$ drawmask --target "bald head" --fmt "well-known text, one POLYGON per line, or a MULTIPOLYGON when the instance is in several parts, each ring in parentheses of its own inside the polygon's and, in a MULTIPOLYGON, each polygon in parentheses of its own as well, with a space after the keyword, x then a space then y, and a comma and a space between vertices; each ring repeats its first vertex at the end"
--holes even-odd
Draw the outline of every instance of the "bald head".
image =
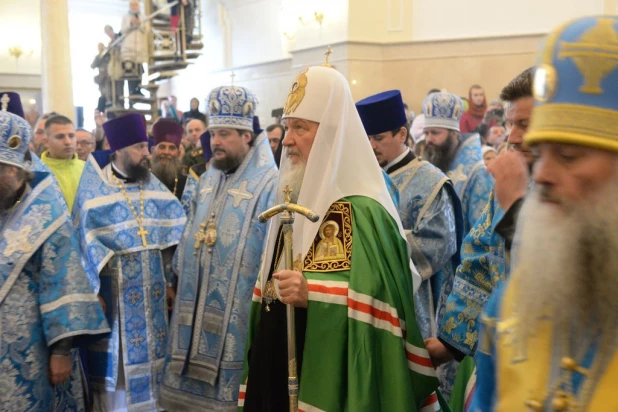
POLYGON ((189 141, 192 146, 195 146, 199 140, 200 136, 206 131, 206 126, 204 122, 198 119, 192 119, 187 123, 186 128, 186 132, 189 141))

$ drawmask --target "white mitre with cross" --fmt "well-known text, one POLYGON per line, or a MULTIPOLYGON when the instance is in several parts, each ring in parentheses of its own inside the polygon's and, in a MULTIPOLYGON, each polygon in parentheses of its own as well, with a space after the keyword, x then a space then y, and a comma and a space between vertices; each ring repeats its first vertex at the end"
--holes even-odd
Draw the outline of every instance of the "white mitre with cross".
MULTIPOLYGON (((323 218, 332 204, 345 197, 354 196, 366 196, 380 203, 397 223, 401 237, 406 239, 399 215, 388 190, 381 169, 376 160, 350 91, 348 82, 343 75, 328 64, 315 66, 301 71, 292 86, 284 108, 284 118, 297 118, 320 123, 307 163, 298 201, 299 205, 309 208, 323 218)), ((320 227, 320 221, 313 223, 306 219, 300 217, 295 220, 293 240, 295 257, 300 253, 304 259, 320 227)), ((262 282, 265 283, 264 275, 270 266, 275 240, 280 223, 278 216, 273 219, 270 228, 266 253, 262 268, 262 282)), ((410 260, 415 292, 420 284, 421 278, 410 260)), ((281 169, 285 169, 287 160, 284 156, 281 169)))

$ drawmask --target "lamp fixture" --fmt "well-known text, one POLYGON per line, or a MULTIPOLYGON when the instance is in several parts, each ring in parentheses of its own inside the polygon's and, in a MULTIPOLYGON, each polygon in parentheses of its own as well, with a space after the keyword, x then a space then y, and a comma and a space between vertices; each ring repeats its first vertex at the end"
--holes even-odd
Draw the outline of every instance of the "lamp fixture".
POLYGON ((17 45, 9 47, 8 52, 9 50, 9 55, 17 60, 24 55, 29 57, 33 55, 34 50, 32 49, 27 52, 25 51, 23 47, 19 45, 17 45))
MULTIPOLYGON (((315 11, 313 15, 314 19, 314 21, 318 23, 321 26, 323 22, 324 18, 324 13, 322 12, 315 11)), ((312 21, 305 21, 304 17, 299 15, 298 19, 301 24, 301 25, 305 26, 312 23, 312 21)))

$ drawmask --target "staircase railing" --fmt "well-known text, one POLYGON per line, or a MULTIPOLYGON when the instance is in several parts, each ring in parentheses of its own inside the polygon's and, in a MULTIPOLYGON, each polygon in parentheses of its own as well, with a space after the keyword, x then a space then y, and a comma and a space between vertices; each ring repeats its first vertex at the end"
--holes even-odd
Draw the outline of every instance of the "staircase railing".
MULTIPOLYGON (((153 0, 144 0, 144 16, 139 27, 132 28, 113 41, 101 56, 110 55, 110 61, 108 67, 108 81, 112 107, 108 110, 117 112, 136 111, 146 115, 150 114, 150 124, 158 115, 157 84, 152 82, 162 80, 175 76, 176 72, 166 72, 166 67, 173 70, 182 69, 187 66, 187 51, 199 49, 202 43, 197 43, 197 47, 190 47, 187 43, 187 34, 191 35, 193 40, 201 39, 201 2, 190 0, 194 11, 192 18, 197 21, 192 24, 193 29, 191 33, 187 33, 187 21, 185 21, 185 7, 180 0, 174 1, 154 10, 153 0), (133 65, 133 70, 122 66, 121 53, 122 45, 129 35, 137 30, 144 30, 146 46, 148 56, 144 73, 149 83, 144 86, 138 66, 142 64, 133 65), (139 80, 140 87, 149 90, 151 97, 133 96, 135 95, 123 96, 124 80, 139 80), (160 28, 164 23, 156 23, 155 18, 171 10, 174 6, 178 6, 178 25, 174 30, 170 27, 160 28), (139 103, 150 105, 149 109, 137 110, 132 106, 139 103), (194 34, 196 26, 198 35, 194 34), (170 64, 165 59, 171 59, 170 64), (117 94, 122 92, 122 97, 117 94)), ((194 58, 200 53, 192 53, 190 57, 194 58)))

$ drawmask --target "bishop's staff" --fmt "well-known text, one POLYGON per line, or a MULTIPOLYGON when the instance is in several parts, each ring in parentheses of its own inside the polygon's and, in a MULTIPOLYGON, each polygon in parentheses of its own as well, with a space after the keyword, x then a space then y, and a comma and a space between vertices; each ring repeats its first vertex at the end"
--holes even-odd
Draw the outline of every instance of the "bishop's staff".
MULTIPOLYGON (((283 191, 285 198, 285 203, 273 207, 259 215, 259 221, 265 223, 276 215, 281 214, 281 221, 282 233, 284 237, 284 261, 286 270, 293 270, 293 239, 292 241, 294 218, 294 213, 301 214, 309 220, 314 223, 319 220, 319 215, 307 208, 291 203, 291 195, 292 191, 287 184, 283 191)), ((293 305, 287 303, 286 308, 287 331, 288 373, 288 384, 289 404, 290 412, 298 412, 298 400, 299 384, 297 370, 295 328, 295 310, 293 305)))

